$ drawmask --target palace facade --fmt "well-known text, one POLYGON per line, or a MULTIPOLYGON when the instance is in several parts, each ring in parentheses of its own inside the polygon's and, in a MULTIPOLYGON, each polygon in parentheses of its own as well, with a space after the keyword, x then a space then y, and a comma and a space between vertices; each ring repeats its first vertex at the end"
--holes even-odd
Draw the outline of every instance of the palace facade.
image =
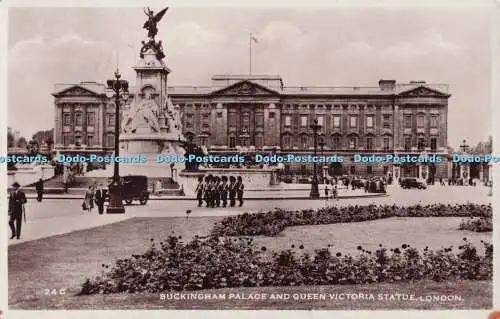
MULTIPOLYGON (((322 168, 325 175, 365 175, 402 177, 409 176, 428 178, 448 177, 451 173, 447 160, 448 155, 447 140, 448 86, 416 81, 408 83, 398 83, 394 80, 380 80, 377 86, 364 87, 286 87, 280 76, 236 75, 215 75, 210 86, 182 86, 168 87, 168 93, 173 103, 182 109, 183 134, 198 144, 204 145, 211 153, 233 153, 242 151, 251 152, 255 151, 302 154, 312 154, 314 150, 314 135, 310 126, 315 119, 321 127, 317 134, 318 154, 336 154, 344 157, 345 163, 331 164, 322 168), (441 155, 445 162, 430 165, 352 164, 352 156, 359 153, 366 154, 419 155, 429 153, 441 155)), ((92 82, 82 82, 78 84, 55 85, 55 148, 61 152, 112 152, 114 139, 114 104, 103 84, 92 82)), ((285 164, 285 173, 310 176, 313 164, 285 164)))

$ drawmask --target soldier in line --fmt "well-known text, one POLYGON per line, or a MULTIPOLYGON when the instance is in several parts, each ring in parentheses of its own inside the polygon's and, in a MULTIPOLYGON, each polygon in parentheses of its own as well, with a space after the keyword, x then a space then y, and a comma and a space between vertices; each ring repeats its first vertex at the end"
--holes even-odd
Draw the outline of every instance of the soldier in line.
POLYGON ((24 211, 24 205, 27 201, 26 197, 24 192, 20 190, 20 184, 16 182, 12 186, 14 187, 14 191, 10 194, 9 199, 8 213, 10 217, 9 220, 9 224, 11 231, 12 235, 11 235, 10 239, 14 239, 15 237, 20 240, 21 232, 22 219, 24 211))
POLYGON ((205 187, 204 178, 205 177, 201 176, 198 179, 198 183, 195 190, 197 201, 198 199, 198 207, 201 207, 203 202, 203 195, 205 187))
POLYGON ((236 183, 236 179, 234 176, 230 176, 229 181, 230 179, 230 183, 228 188, 230 204, 230 207, 234 207, 237 193, 236 183))
POLYGON ((220 197, 222 202, 222 206, 225 207, 227 207, 227 203, 228 191, 229 187, 227 183, 228 179, 227 176, 222 176, 221 178, 222 184, 221 182, 220 193, 220 197))
POLYGON ((205 177, 205 184, 203 197, 206 203, 206 207, 210 207, 211 203, 210 200, 211 202, 211 175, 205 177))
POLYGON ((214 188, 214 207, 220 207, 221 201, 221 193, 220 189, 221 185, 221 178, 218 176, 215 177, 214 188))
POLYGON ((237 181, 237 185, 236 190, 237 188, 237 194, 240 208, 243 204, 243 203, 244 185, 241 176, 238 176, 237 181))

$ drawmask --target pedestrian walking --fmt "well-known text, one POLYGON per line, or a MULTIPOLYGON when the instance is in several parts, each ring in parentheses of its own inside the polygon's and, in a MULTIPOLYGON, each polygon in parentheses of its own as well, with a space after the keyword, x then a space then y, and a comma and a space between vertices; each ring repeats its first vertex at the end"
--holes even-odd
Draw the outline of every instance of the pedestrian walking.
POLYGON ((99 184, 99 185, 95 193, 95 202, 98 208, 98 213, 102 215, 104 211, 104 206, 107 193, 108 192, 104 189, 102 184, 99 184))
POLYGON ((324 190, 325 192, 325 200, 328 201, 329 199, 329 184, 327 183, 326 182, 324 190))
POLYGON ((44 186, 42 178, 41 178, 35 183, 35 187, 37 194, 37 201, 40 202, 42 201, 43 197, 44 186))
POLYGON ((333 192, 333 198, 336 199, 337 199, 338 191, 337 184, 335 184, 333 188, 332 194, 333 192))
POLYGON ((15 182, 11 185, 14 189, 9 196, 9 204, 8 208, 9 220, 9 224, 11 231, 11 235, 10 239, 16 238, 19 240, 21 236, 21 230, 23 215, 24 213, 24 221, 26 222, 25 208, 24 205, 27 201, 25 194, 20 188, 20 183, 15 182))
POLYGON ((92 202, 91 202, 93 197, 92 190, 92 186, 89 186, 87 190, 86 191, 83 203, 82 204, 82 210, 86 211, 91 212, 93 207, 92 202))
POLYGON ((241 176, 238 176, 237 181, 237 195, 239 203, 239 207, 240 207, 244 204, 243 203, 244 185, 241 176))

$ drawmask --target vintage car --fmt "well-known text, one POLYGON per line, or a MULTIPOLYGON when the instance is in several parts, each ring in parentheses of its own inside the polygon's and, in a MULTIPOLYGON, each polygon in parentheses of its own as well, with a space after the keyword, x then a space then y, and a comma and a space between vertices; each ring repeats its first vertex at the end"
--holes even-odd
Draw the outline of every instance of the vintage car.
MULTIPOLYGON (((122 189, 121 194, 122 194, 122 198, 126 204, 130 205, 134 200, 138 200, 141 205, 145 205, 149 199, 150 192, 148 190, 148 179, 146 176, 138 175, 128 175, 121 178, 122 189)), ((107 192, 107 198, 109 201, 109 192, 107 192)))
POLYGON ((400 184, 402 188, 407 189, 411 188, 426 189, 427 187, 426 183, 423 180, 415 178, 405 178, 401 180, 400 184))

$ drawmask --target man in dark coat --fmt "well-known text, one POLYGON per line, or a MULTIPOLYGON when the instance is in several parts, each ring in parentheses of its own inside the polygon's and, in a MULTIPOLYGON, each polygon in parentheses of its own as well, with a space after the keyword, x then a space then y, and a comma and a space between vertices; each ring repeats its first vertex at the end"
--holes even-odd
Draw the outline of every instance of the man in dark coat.
POLYGON ((221 179, 222 182, 220 192, 220 198, 222 202, 222 206, 225 207, 227 206, 227 202, 228 192, 229 187, 227 183, 228 179, 227 180, 227 176, 222 176, 221 179))
POLYGON ((103 186, 101 183, 95 193, 95 202, 98 208, 98 210, 99 214, 103 214, 104 210, 104 205, 107 193, 107 191, 101 186, 103 186))
POLYGON ((244 185, 241 176, 238 176, 237 179, 237 188, 236 186, 237 192, 237 196, 239 203, 240 208, 243 204, 243 203, 244 185))
POLYGON ((21 234, 21 230, 22 220, 24 209, 24 205, 27 201, 26 197, 24 192, 20 190, 20 184, 16 182, 12 186, 14 187, 14 191, 10 194, 9 199, 9 203, 8 212, 10 217, 9 222, 10 229, 12 234, 10 238, 11 239, 15 238, 20 239, 21 234))
POLYGON ((201 175, 198 179, 198 184, 195 190, 196 195, 198 202, 198 207, 201 207, 203 202, 203 197, 205 189, 204 177, 202 176, 201 175))
POLYGON ((44 186, 43 184, 43 180, 40 178, 35 184, 35 186, 37 194, 37 201, 40 202, 42 201, 43 195, 44 186))
POLYGON ((230 207, 234 207, 236 202, 237 189, 236 186, 236 179, 234 176, 230 176, 230 184, 228 189, 229 191, 230 207))

